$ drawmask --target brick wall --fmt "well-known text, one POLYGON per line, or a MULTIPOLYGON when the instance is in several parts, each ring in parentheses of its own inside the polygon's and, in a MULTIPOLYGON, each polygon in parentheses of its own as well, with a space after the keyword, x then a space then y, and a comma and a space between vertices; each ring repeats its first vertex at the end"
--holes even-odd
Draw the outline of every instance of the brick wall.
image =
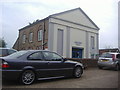
POLYGON ((45 47, 43 48, 48 47, 48 27, 49 29, 48 25, 49 27, 48 20, 49 19, 44 19, 46 20, 36 21, 36 22, 25 27, 19 30, 19 36, 16 42, 13 47, 15 49, 19 51, 19 50, 23 50, 34 49, 34 50, 38 49, 42 49, 42 43, 43 43, 47 43, 43 46, 45 47), (38 40, 38 31, 41 30, 44 32, 43 36, 44 34, 43 41, 43 42, 41 41, 43 40, 39 41, 38 40), (30 33, 33 33, 32 42, 29 41, 30 33), (26 35, 25 42, 24 44, 23 42, 23 35, 26 35))

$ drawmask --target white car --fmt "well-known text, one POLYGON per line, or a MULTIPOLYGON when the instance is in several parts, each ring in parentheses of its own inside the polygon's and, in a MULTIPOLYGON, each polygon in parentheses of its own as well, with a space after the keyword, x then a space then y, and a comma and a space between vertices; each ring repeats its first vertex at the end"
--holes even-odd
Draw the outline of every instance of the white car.
POLYGON ((107 53, 103 53, 99 58, 98 63, 98 67, 101 69, 104 67, 112 68, 116 70, 119 70, 120 68, 120 53, 106 52, 107 53))

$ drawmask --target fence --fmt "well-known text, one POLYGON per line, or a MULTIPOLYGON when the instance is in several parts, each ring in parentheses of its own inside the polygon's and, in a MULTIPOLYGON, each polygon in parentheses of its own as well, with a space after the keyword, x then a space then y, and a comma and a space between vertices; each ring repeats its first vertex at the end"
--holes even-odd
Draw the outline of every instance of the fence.
POLYGON ((98 59, 84 59, 72 58, 65 58, 73 61, 75 61, 79 62, 83 64, 85 68, 93 67, 97 67, 97 63, 98 59))

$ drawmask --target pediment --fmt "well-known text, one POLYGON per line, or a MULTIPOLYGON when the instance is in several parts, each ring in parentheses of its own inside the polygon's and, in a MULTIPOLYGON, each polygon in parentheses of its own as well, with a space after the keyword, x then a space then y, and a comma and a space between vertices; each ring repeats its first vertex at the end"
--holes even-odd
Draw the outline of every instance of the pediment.
POLYGON ((71 22, 85 26, 96 29, 96 30, 100 30, 99 29, 95 23, 87 16, 81 8, 76 8, 78 9, 74 9, 63 12, 56 14, 51 15, 51 17, 57 18, 63 20, 71 22))

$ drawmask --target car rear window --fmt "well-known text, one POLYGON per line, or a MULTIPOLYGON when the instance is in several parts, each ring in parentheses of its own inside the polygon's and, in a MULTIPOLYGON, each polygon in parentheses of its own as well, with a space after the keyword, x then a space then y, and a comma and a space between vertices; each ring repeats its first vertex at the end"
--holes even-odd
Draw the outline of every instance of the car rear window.
POLYGON ((120 54, 117 54, 116 58, 120 59, 120 54))
POLYGON ((27 53, 29 51, 20 51, 16 52, 8 56, 6 56, 6 58, 13 59, 19 58, 20 57, 27 53))
POLYGON ((8 53, 9 55, 16 52, 17 51, 11 49, 7 51, 9 52, 8 53))
POLYGON ((100 57, 108 58, 112 58, 113 55, 108 53, 103 53, 100 57))

